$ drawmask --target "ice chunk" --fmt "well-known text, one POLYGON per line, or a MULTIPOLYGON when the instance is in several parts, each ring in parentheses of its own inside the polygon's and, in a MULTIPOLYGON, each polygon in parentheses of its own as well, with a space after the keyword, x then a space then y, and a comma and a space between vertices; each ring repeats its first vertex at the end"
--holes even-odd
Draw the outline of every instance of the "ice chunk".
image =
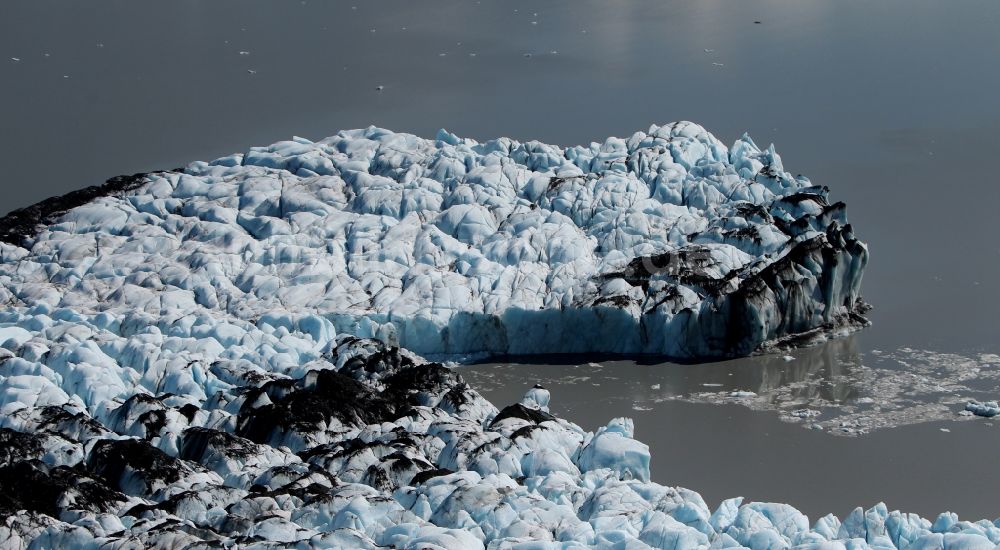
POLYGON ((534 387, 527 392, 521 402, 525 406, 539 409, 548 413, 549 409, 548 406, 550 398, 550 392, 541 386, 536 384, 534 387))
POLYGON ((632 438, 633 426, 631 419, 620 418, 611 421, 606 427, 599 429, 581 449, 576 462, 583 472, 605 468, 610 468, 625 479, 636 479, 648 482, 650 458, 648 446, 632 438))
POLYGON ((971 401, 966 404, 965 411, 967 411, 978 416, 987 417, 992 417, 1000 415, 1000 404, 996 401, 983 402, 983 403, 976 401, 971 401))

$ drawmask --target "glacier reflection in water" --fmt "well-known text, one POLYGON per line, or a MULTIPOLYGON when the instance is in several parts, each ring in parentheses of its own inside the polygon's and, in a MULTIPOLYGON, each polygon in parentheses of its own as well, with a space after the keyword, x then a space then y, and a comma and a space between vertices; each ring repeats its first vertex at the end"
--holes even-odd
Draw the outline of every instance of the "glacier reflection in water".
POLYGON ((610 359, 598 362, 576 362, 581 358, 572 356, 520 357, 512 361, 462 367, 463 375, 489 396, 509 386, 513 392, 533 383, 559 386, 559 399, 570 411, 577 405, 629 400, 636 411, 656 410, 657 405, 668 401, 741 405, 756 410, 774 410, 782 420, 838 435, 859 435, 876 429, 933 421, 970 419, 960 414, 968 400, 993 400, 1000 392, 1000 356, 993 354, 956 354, 906 348, 889 351, 873 350, 863 353, 860 343, 863 333, 779 355, 771 354, 720 362, 690 365, 658 362, 650 358, 610 359))

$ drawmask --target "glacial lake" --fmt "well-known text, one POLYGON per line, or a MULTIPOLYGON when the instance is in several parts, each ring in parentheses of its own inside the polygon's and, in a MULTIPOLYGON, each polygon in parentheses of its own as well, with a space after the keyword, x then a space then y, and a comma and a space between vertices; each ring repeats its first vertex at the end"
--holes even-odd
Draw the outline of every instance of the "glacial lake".
POLYGON ((1000 123, 1000 3, 990 0, 847 0, 643 1, 616 3, 592 0, 411 2, 406 0, 269 2, 261 0, 94 0, 13 0, 0 7, 0 156, 3 166, 2 213, 119 174, 170 168, 299 135, 318 139, 342 129, 376 125, 429 137, 442 127, 479 140, 502 136, 570 145, 631 134, 652 124, 684 119, 698 122, 728 143, 748 130, 760 146, 775 143, 786 168, 832 188, 832 198, 847 202, 850 219, 872 253, 863 288, 874 325, 853 337, 789 354, 699 365, 592 358, 547 358, 518 364, 465 366, 463 374, 500 406, 515 401, 532 383, 541 382, 553 391, 553 409, 589 429, 623 414, 635 419, 637 436, 652 446, 654 478, 700 491, 712 506, 729 495, 792 503, 812 517, 878 503, 927 515, 950 509, 969 519, 1000 517, 1000 482, 994 466, 1000 453, 1000 423, 957 416, 965 396, 1000 398, 993 374, 1000 349, 1000 244, 996 211, 1000 192, 995 162, 1000 123), (805 408, 821 415, 787 423, 787 412, 805 408), (726 398, 726 391, 754 391, 756 398, 726 398), (835 435, 841 423, 864 434, 835 435))

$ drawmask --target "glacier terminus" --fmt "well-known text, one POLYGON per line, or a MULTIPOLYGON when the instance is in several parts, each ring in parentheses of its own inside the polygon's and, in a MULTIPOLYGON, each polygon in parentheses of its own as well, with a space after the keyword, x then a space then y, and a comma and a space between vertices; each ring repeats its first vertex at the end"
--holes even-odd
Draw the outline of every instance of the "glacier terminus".
POLYGON ((860 285, 869 254, 828 189, 786 172, 774 148, 761 149, 746 135, 728 147, 696 123, 678 122, 594 144, 567 148, 502 138, 482 143, 442 131, 432 140, 372 127, 314 141, 299 138, 179 169, 118 178, 14 212, 0 221, 0 546, 7 548, 508 548, 995 549, 1000 542, 1000 523, 969 522, 947 512, 932 520, 878 506, 811 520, 791 505, 728 499, 711 508, 697 492, 650 481, 651 455, 625 417, 591 432, 550 412, 550 391, 538 386, 501 410, 481 396, 456 370, 428 359, 547 353, 648 354, 695 361, 738 356, 835 337, 867 325, 860 285))

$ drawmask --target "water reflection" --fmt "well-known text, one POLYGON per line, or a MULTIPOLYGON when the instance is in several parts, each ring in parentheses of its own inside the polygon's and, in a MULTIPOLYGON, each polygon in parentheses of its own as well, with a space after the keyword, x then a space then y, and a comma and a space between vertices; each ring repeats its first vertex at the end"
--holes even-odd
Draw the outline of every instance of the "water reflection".
POLYGON ((505 403, 517 399, 524 389, 536 383, 553 388, 557 403, 561 401, 566 413, 593 405, 630 403, 633 411, 654 411, 673 401, 719 404, 737 404, 751 409, 776 411, 782 420, 840 435, 857 435, 881 428, 938 420, 967 419, 958 415, 966 401, 994 399, 1000 392, 1000 357, 990 354, 960 355, 905 348, 887 352, 876 350, 862 353, 861 333, 812 347, 795 350, 786 355, 764 355, 721 362, 690 365, 653 361, 648 358, 612 359, 584 362, 579 356, 525 357, 510 361, 461 367, 463 375, 486 395, 505 403))
POLYGON ((820 399, 827 401, 846 401, 859 396, 859 391, 853 384, 855 378, 851 376, 861 364, 861 354, 856 334, 847 338, 835 340, 822 345, 799 350, 787 355, 770 354, 717 363, 703 369, 698 365, 688 366, 683 371, 683 379, 670 381, 670 394, 677 396, 689 396, 707 392, 706 388, 731 391, 749 391, 762 395, 771 395, 777 393, 787 393, 790 398, 803 400, 820 399))

